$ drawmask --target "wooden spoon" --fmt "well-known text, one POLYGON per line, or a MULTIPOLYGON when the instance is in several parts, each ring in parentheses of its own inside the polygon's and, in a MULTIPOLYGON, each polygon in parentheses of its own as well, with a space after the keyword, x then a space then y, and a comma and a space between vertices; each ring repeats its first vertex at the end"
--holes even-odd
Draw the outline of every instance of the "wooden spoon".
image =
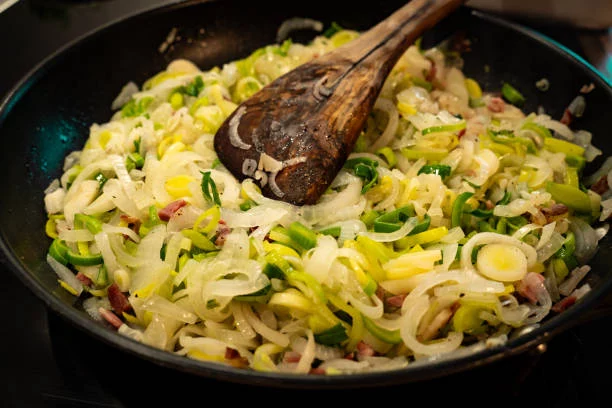
POLYGON ((220 161, 239 181, 249 177, 256 179, 265 196, 297 205, 314 204, 326 190, 343 166, 367 120, 386 78, 395 64, 408 47, 424 32, 462 4, 463 0, 412 0, 356 39, 332 51, 299 66, 270 83, 240 105, 226 120, 215 135, 214 146, 220 161))

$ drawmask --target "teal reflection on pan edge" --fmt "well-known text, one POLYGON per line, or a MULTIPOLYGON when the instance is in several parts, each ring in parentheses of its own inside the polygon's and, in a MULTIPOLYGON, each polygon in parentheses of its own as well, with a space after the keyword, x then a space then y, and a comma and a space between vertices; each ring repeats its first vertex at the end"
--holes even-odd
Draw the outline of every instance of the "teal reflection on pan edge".
MULTIPOLYGON (((612 88, 612 56, 608 55, 603 63, 599 67, 595 67, 581 56, 566 46, 546 35, 534 29, 527 28, 527 30, 542 38, 546 41, 551 43, 566 53, 596 74, 612 88)), ((612 27, 608 31, 608 35, 612 36, 612 27)))
POLYGON ((50 117, 35 129, 36 133, 36 143, 30 147, 30 153, 36 166, 36 171, 43 177, 50 178, 59 177, 62 169, 65 157, 68 153, 74 150, 75 141, 80 140, 83 130, 82 123, 75 118, 65 117, 50 117))

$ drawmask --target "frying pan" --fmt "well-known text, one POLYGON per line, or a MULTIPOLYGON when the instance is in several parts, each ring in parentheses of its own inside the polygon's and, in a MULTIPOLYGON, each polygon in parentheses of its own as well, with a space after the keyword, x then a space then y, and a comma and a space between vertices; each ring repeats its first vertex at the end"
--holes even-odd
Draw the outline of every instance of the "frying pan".
MULTIPOLYGON (((442 377, 522 354, 584 320, 611 290, 612 270, 607 264, 612 252, 610 237, 602 239, 587 280, 593 289, 581 301, 559 315, 552 315, 537 328, 510 339, 507 344, 468 355, 409 366, 395 371, 329 376, 290 376, 283 374, 254 372, 184 358, 132 341, 91 320, 75 298, 57 285, 56 277, 45 261, 49 241, 44 232, 45 216, 42 191, 62 172, 63 158, 70 152, 81 148, 87 138, 90 124, 106 122, 111 116, 111 103, 122 87, 130 80, 140 84, 176 58, 188 58, 205 70, 248 55, 255 49, 276 40, 277 29, 285 19, 298 16, 316 19, 328 26, 334 21, 346 28, 365 30, 400 6, 402 1, 387 1, 377 5, 340 1, 289 2, 283 5, 232 0, 199 2, 190 1, 159 8, 118 21, 78 40, 41 63, 15 86, 0 104, 0 132, 4 145, 0 152, 0 173, 5 179, 0 216, 0 244, 12 271, 55 314, 88 335, 122 351, 172 370, 224 381, 280 387, 335 388, 391 385, 442 377), (174 28, 181 37, 166 47, 160 47, 174 28)), ((541 106, 554 118, 558 118, 583 85, 593 83, 596 88, 586 96, 587 110, 574 126, 593 132, 595 145, 602 149, 604 157, 612 153, 612 142, 604 138, 609 131, 608 114, 612 107, 612 86, 587 63, 561 46, 526 28, 491 15, 463 8, 424 35, 423 46, 431 46, 452 35, 471 40, 470 50, 464 53, 464 73, 478 80, 484 90, 497 90, 505 80, 520 89, 526 97, 525 111, 535 111, 541 106), (548 92, 539 91, 534 83, 544 77, 551 82, 548 92)), ((315 34, 304 30, 293 33, 294 41, 307 40, 315 34)), ((592 172, 601 162, 601 157, 585 169, 592 172)))

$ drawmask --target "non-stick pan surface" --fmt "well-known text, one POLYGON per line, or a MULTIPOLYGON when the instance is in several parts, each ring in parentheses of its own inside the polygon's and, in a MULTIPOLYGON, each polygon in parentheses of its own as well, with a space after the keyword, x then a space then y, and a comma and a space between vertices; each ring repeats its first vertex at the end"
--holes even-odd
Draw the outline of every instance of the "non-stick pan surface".
MULTIPOLYGON (((578 322, 610 291, 612 270, 608 265, 612 250, 610 238, 604 238, 591 264, 589 282, 593 289, 582 301, 558 316, 553 316, 533 331, 512 339, 504 346, 453 359, 413 365, 394 372, 308 377, 246 371, 184 358, 134 342, 92 321, 71 296, 58 286, 55 275, 45 262, 49 240, 44 233, 43 191, 53 179, 60 176, 64 155, 81 148, 87 137, 90 124, 106 122, 111 116, 111 103, 124 84, 131 80, 140 83, 165 67, 169 61, 179 57, 191 59, 204 70, 247 55, 256 48, 275 41, 278 26, 289 17, 307 17, 320 20, 327 26, 334 21, 345 27, 360 30, 367 29, 401 5, 402 1, 388 1, 380 5, 345 2, 292 2, 282 5, 226 0, 203 2, 188 2, 158 9, 117 22, 79 40, 42 63, 16 86, 0 106, 0 135, 4 144, 0 154, 0 173, 5 179, 0 216, 1 245, 14 272, 54 313, 90 335, 121 350, 168 368, 215 379, 277 387, 331 388, 396 384, 444 376, 522 353, 578 322), (179 36, 167 47, 160 47, 174 28, 179 36)), ((595 145, 604 151, 603 157, 612 153, 611 143, 607 137, 612 100, 612 90, 609 84, 582 60, 537 34, 512 23, 465 8, 447 19, 425 35, 424 44, 430 46, 452 34, 459 34, 470 40, 469 50, 463 54, 466 74, 479 80, 486 90, 498 90, 503 80, 512 83, 527 96, 526 110, 535 110, 542 106, 553 118, 558 118, 583 85, 593 83, 596 88, 587 95, 587 110, 574 127, 592 131, 595 145), (535 82, 546 77, 552 86, 547 92, 538 91, 535 82)), ((294 39, 307 41, 314 33, 296 31, 294 39)), ((600 164, 601 159, 591 164, 590 171, 600 164)))

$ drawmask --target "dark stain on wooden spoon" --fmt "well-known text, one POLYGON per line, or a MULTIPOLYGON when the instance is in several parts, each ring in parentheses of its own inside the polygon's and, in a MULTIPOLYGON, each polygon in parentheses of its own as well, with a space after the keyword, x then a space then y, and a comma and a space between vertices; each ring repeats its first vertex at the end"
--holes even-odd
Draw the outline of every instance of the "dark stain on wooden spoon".
POLYGON ((462 4, 463 0, 412 0, 355 40, 299 66, 273 81, 240 105, 226 120, 215 135, 214 146, 221 162, 239 181, 251 176, 257 182, 265 196, 297 205, 315 204, 326 190, 343 166, 367 120, 386 78, 395 64, 408 47, 424 32, 462 4))

